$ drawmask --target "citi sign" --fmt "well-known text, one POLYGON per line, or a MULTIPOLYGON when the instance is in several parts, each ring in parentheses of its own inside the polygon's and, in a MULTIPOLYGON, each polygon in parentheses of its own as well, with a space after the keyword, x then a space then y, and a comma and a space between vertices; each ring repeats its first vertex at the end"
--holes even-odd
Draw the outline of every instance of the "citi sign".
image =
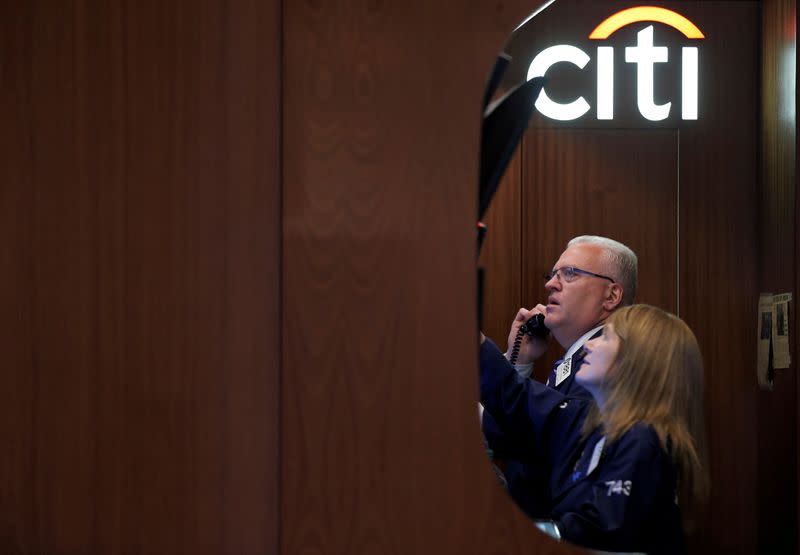
MULTIPOLYGON (((671 61, 668 47, 654 45, 654 26, 649 25, 637 33, 637 45, 625 47, 625 63, 636 64, 637 80, 637 105, 642 116, 651 121, 660 121, 669 117, 672 103, 656 104, 654 97, 654 65, 671 61)), ((705 37, 697 26, 688 19, 676 12, 664 8, 648 6, 640 6, 619 11, 606 19, 592 31, 588 39, 601 41, 607 39, 620 28, 640 22, 655 22, 665 24, 678 30, 688 39, 697 40, 705 37)), ((614 48, 610 46, 597 46, 597 120, 614 120, 614 48)), ((681 48, 681 116, 683 120, 698 120, 698 47, 681 48)), ((561 44, 547 48, 534 57, 528 69, 527 78, 543 77, 551 66, 565 61, 583 69, 590 60, 589 54, 575 46, 561 44)), ((567 121, 578 119, 590 111, 591 107, 582 95, 570 103, 554 102, 543 88, 535 103, 536 109, 545 116, 556 120, 567 121)))

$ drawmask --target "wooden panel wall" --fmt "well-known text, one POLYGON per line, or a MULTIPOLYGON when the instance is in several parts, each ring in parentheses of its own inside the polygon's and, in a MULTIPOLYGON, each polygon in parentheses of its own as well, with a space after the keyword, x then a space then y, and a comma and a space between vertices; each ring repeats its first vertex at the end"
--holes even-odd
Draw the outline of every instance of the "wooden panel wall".
POLYGON ((706 520, 697 539, 696 552, 756 553, 758 483, 755 357, 757 278, 758 102, 758 38, 759 4, 746 2, 706 2, 687 15, 697 17, 708 37, 730 37, 723 40, 707 40, 701 71, 714 73, 713 80, 706 79, 701 109, 705 115, 704 125, 681 132, 681 286, 680 303, 682 315, 695 333, 703 351, 706 374, 706 412, 712 492, 706 520))
POLYGON ((501 491, 485 460, 477 420, 474 227, 475 223, 479 112, 485 77, 506 35, 531 6, 469 2, 460 4, 388 2, 287 3, 285 12, 284 161, 284 320, 282 402, 283 487, 281 553, 566 553, 572 550, 542 537, 501 491))
POLYGON ((483 332, 502 348, 506 343, 510 325, 522 304, 522 236, 520 224, 524 215, 521 192, 522 167, 521 162, 521 153, 518 151, 511 161, 484 219, 488 229, 479 263, 484 268, 492 268, 485 275, 483 302, 483 332))
MULTIPOLYGON (((532 7, 526 3, 463 3, 458 7, 419 2, 282 3, 278 2, 106 3, 90 0, 67 3, 38 1, 5 5, 0 12, 0 235, 0 330, 6 347, 0 383, 8 398, 0 406, 0 550, 4 553, 566 553, 575 551, 540 536, 500 490, 483 458, 474 409, 477 397, 473 234, 480 103, 484 79, 509 29, 532 7)), ((709 371, 708 401, 715 494, 698 552, 755 553, 758 542, 751 509, 758 504, 753 355, 735 350, 754 338, 754 319, 737 326, 758 288, 756 259, 757 149, 745 136, 757 137, 756 85, 741 81, 742 67, 756 67, 758 4, 751 2, 682 2, 714 34, 739 33, 713 54, 720 80, 738 85, 713 90, 723 102, 707 108, 715 131, 681 135, 681 309, 702 342, 709 371)))
MULTIPOLYGON (((795 295, 800 295, 800 270, 797 266, 800 261, 800 230, 797 225, 800 220, 800 176, 800 156, 795 155, 795 219, 794 240, 795 272, 794 291, 795 295)), ((795 1, 794 27, 795 31, 795 76, 800 75, 800 54, 797 50, 797 31, 800 20, 800 12, 795 1)), ((800 135, 800 122, 797 118, 797 111, 800 106, 800 90, 795 81, 795 154, 799 146, 798 139, 800 135)), ((800 311, 797 304, 800 300, 796 300, 789 311, 795 315, 792 321, 795 332, 800 331, 800 311)), ((796 415, 796 445, 800 445, 800 403, 796 403, 795 407, 796 415)), ((797 338, 795 333, 792 355, 795 365, 800 364, 797 338)), ((795 528, 797 535, 796 543, 800 546, 800 509, 799 507, 795 528)), ((796 468, 797 499, 800 500, 800 463, 796 468)), ((800 380, 797 380, 797 397, 800 398, 800 380)), ((791 25, 791 18, 787 24, 791 25)))
MULTIPOLYGON (((674 312, 677 308, 678 281, 677 255, 679 142, 677 130, 651 130, 547 129, 535 128, 526 133, 523 149, 523 215, 521 229, 522 242, 523 302, 528 307, 547 302, 542 274, 550 269, 563 251, 569 239, 579 235, 590 234, 612 237, 630 246, 641 260, 637 301, 649 303, 674 312)), ((545 381, 554 361, 563 355, 563 349, 553 342, 552 348, 536 365, 536 377, 545 381)))
MULTIPOLYGON (((764 0, 762 4, 761 77, 761 183, 759 195, 759 291, 778 293, 792 291, 797 272, 797 260, 794 247, 796 240, 795 198, 796 194, 795 170, 796 158, 796 0, 764 0)), ((797 552, 798 536, 797 471, 798 467, 797 446, 798 421, 787 416, 797 414, 797 379, 796 334, 790 331, 792 365, 790 369, 776 371, 773 392, 759 392, 758 407, 758 463, 759 467, 758 548, 759 553, 792 554, 797 552)), ((796 300, 789 311, 796 314, 796 300)))
POLYGON ((279 4, 275 2, 107 2, 81 0, 69 3, 40 1, 5 3, 0 11, 0 130, 0 333, 4 343, 0 387, 6 399, 0 405, 0 552, 9 554, 270 553, 276 549, 278 529, 277 393, 279 338, 279 134, 279 4))

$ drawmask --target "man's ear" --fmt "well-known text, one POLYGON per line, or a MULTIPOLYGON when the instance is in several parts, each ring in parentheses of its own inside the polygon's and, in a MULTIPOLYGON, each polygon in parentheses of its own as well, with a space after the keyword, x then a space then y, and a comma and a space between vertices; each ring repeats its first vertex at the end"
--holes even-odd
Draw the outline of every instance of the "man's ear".
POLYGON ((619 307, 622 301, 624 292, 622 286, 618 283, 611 283, 608 287, 603 305, 604 310, 610 312, 619 307))

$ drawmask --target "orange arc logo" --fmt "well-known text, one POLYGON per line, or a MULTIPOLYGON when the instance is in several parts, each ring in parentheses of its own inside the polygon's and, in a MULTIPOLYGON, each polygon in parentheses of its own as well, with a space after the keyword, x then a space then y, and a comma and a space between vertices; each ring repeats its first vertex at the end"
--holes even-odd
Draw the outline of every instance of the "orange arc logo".
POLYGON ((676 12, 665 8, 650 6, 640 6, 620 11, 609 17, 596 27, 589 36, 590 39, 606 39, 620 28, 630 24, 645 21, 659 22, 670 26, 682 32, 689 39, 701 39, 705 37, 698 27, 687 18, 676 12))

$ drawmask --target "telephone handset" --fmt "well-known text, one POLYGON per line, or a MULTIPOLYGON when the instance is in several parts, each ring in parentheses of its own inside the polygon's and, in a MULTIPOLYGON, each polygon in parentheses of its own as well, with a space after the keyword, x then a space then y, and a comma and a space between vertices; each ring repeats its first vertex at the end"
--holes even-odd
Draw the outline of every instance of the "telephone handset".
POLYGON ((536 314, 520 327, 517 333, 509 360, 512 365, 516 364, 523 337, 526 334, 532 337, 537 337, 541 339, 546 339, 549 334, 549 330, 544 324, 545 315, 541 314, 536 314))

